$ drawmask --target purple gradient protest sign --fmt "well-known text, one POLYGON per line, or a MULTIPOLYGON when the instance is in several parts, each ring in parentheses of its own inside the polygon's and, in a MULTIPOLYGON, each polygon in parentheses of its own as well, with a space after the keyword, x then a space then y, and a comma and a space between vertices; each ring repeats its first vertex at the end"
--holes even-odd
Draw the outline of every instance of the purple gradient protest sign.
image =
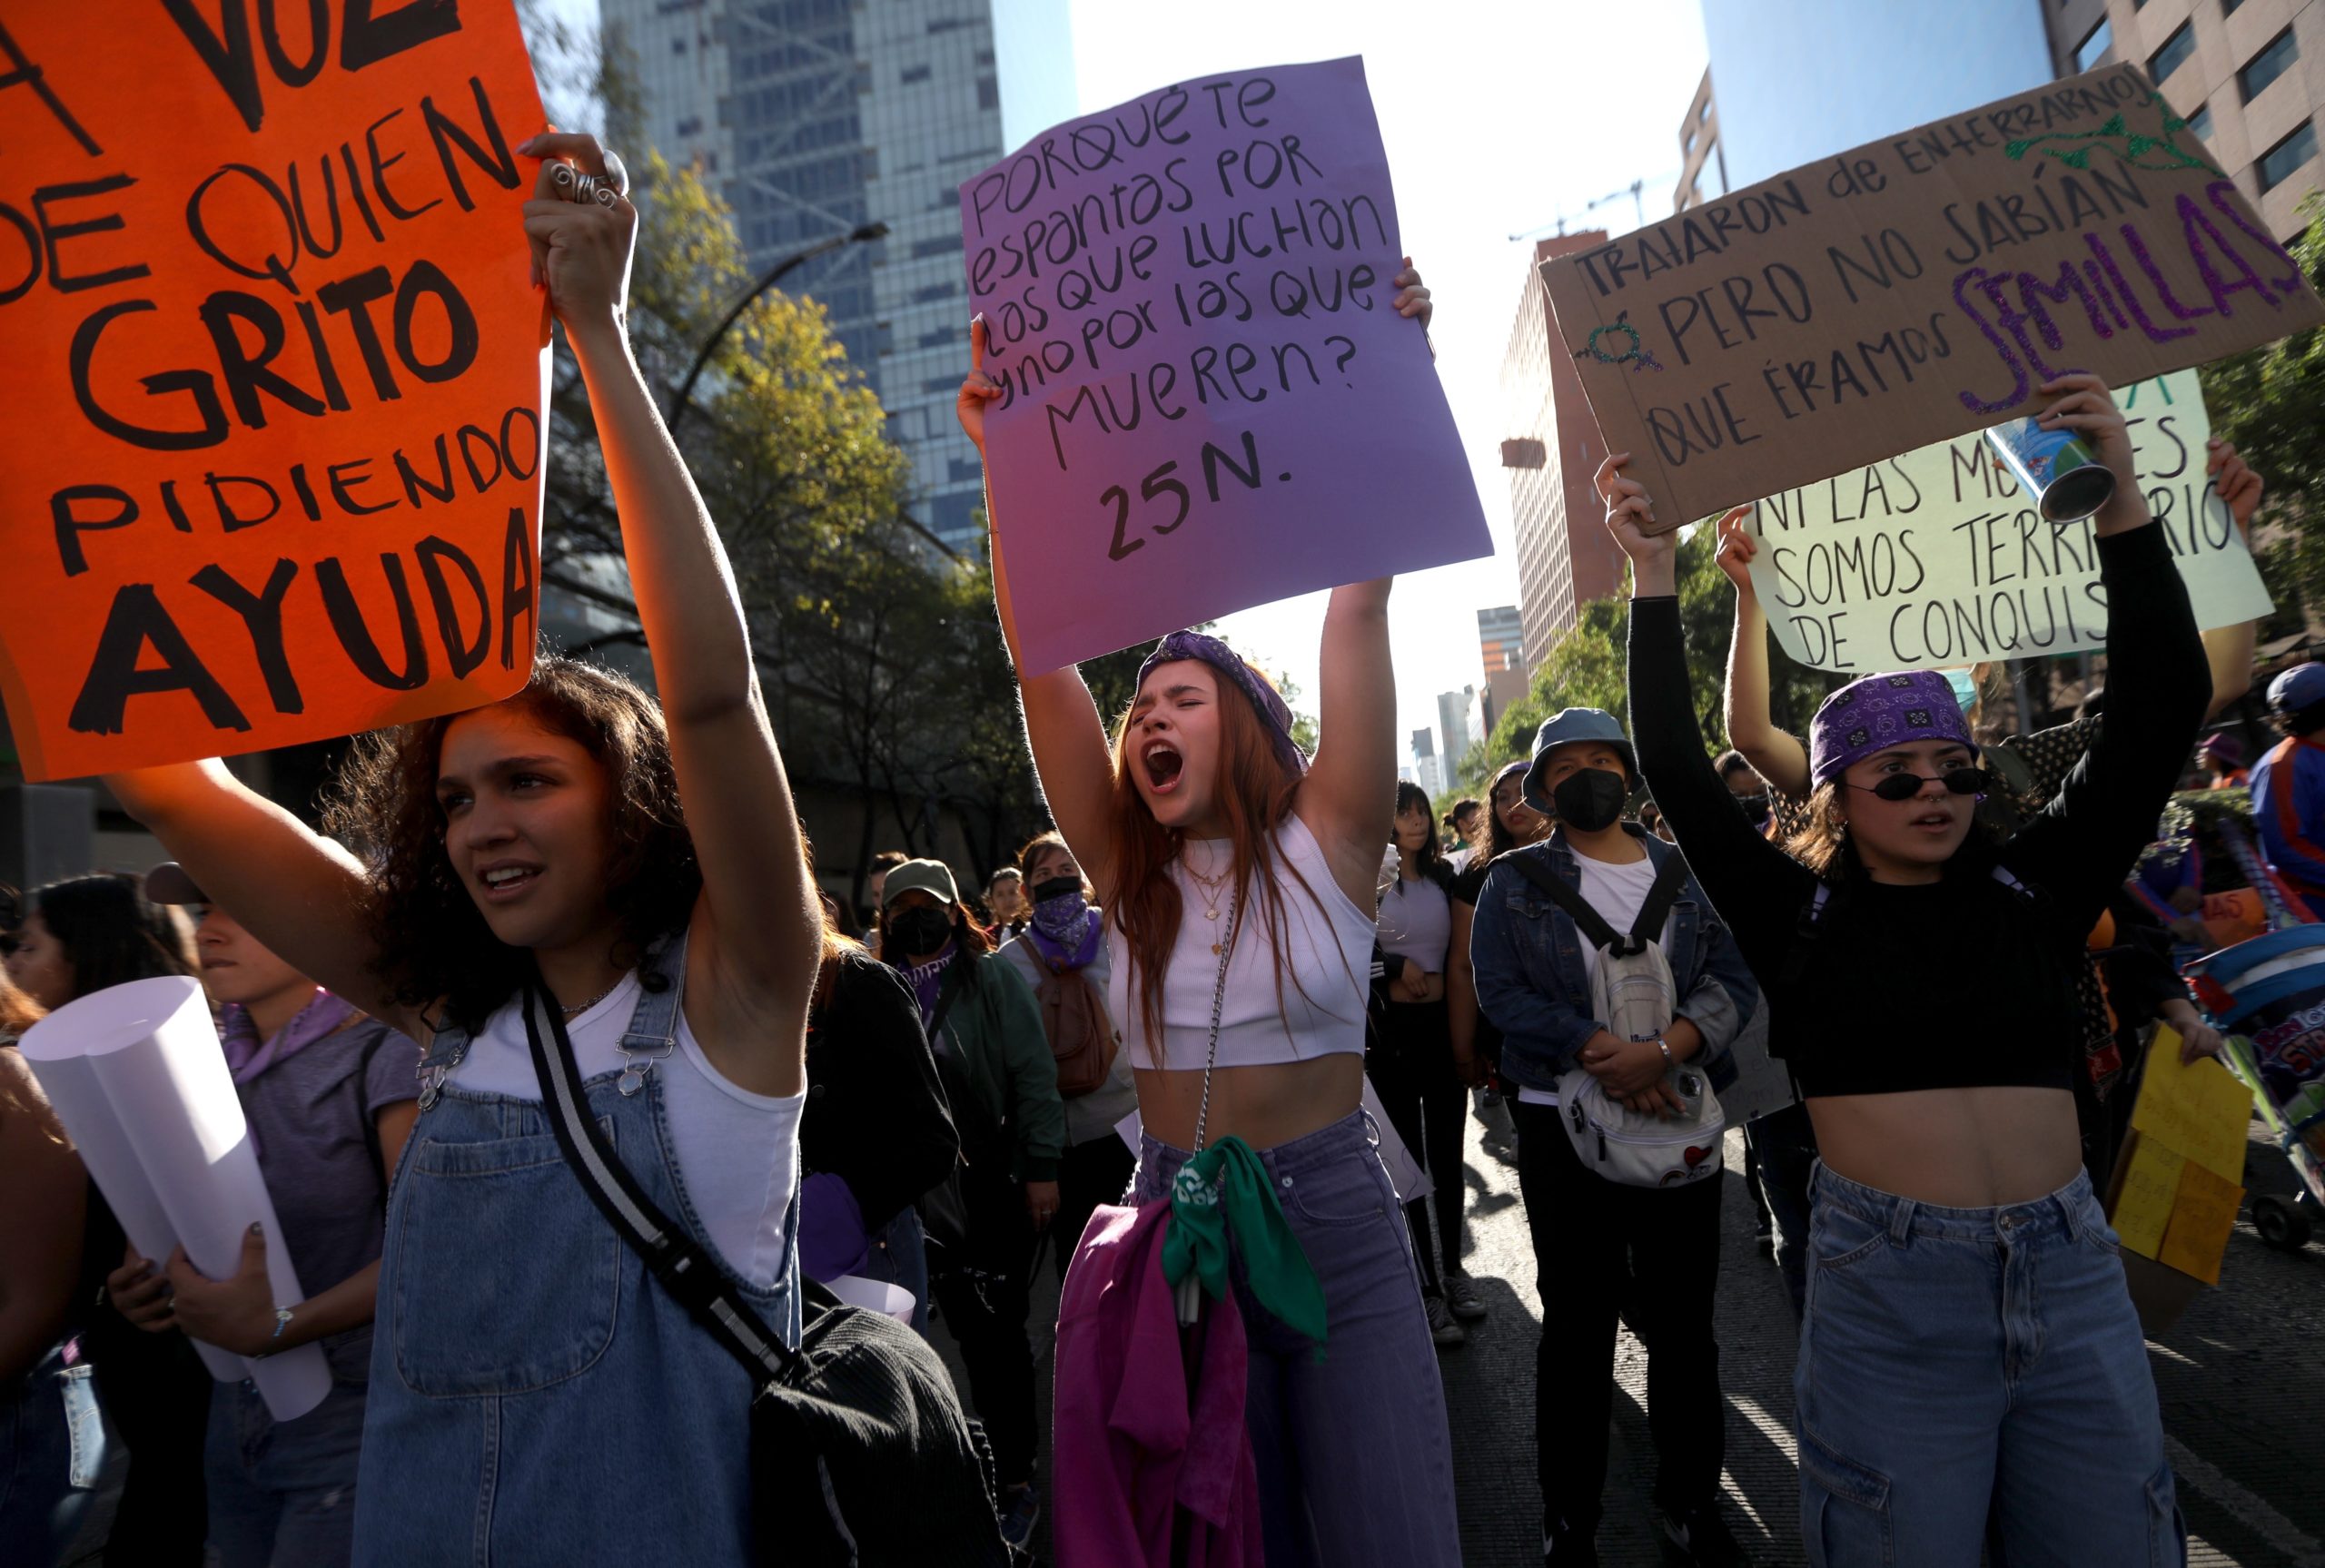
POLYGON ((1025 669, 1035 673, 1100 655, 1212 616, 1331 586, 1472 558, 1492 549, 1472 476, 1420 326, 1393 311, 1401 246, 1386 157, 1359 58, 1191 81, 1054 128, 960 187, 970 296, 989 327, 985 367, 1004 390, 987 410, 987 466, 1025 669))

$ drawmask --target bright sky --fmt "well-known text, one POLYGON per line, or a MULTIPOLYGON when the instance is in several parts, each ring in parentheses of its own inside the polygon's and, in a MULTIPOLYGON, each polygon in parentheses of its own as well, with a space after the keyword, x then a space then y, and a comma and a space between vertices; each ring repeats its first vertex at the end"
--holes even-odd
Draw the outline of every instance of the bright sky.
MULTIPOLYGON (((1162 10, 1124 0, 1070 0, 1077 113, 1093 112, 1178 81, 1230 71, 1362 54, 1392 172, 1403 240, 1434 293, 1437 361, 1498 547, 1495 557, 1404 577, 1391 604, 1401 748, 1410 729, 1436 724, 1435 694, 1483 682, 1475 617, 1478 608, 1519 602, 1507 479, 1498 462, 1504 425, 1499 378, 1535 234, 1558 222, 1623 232, 1637 222, 1628 186, 1643 178, 1647 217, 1667 215, 1679 165, 1677 131, 1707 63, 1697 0, 1469 0, 1428 8, 1370 0, 1177 0, 1162 10)), ((1322 594, 1229 616, 1222 628, 1254 661, 1290 675, 1314 712, 1322 594)), ((594 18, 595 0, 551 0, 553 8, 579 21, 594 18)))
MULTIPOLYGON (((1701 20, 1695 0, 1628 0, 1615 6, 1573 0, 1462 0, 1456 5, 1426 8, 1367 0, 1177 0, 1162 13, 1119 0, 1073 0, 1071 24, 1081 113, 1093 112, 1177 80, 1241 69, 1362 54, 1394 180, 1402 237, 1437 301, 1431 340, 1498 548, 1495 557, 1403 577, 1391 610, 1402 747, 1410 729, 1436 724, 1435 694, 1483 682, 1475 616, 1479 608, 1519 602, 1508 481, 1499 461, 1504 424, 1499 378, 1535 232, 1566 218, 1570 228, 1635 226, 1629 183, 1643 177, 1647 217, 1667 214, 1679 165, 1677 131, 1706 64, 1701 20), (1619 189, 1620 200, 1588 212, 1590 202, 1619 189)), ((1222 629, 1256 662, 1288 672, 1313 712, 1322 594, 1229 616, 1222 629)))

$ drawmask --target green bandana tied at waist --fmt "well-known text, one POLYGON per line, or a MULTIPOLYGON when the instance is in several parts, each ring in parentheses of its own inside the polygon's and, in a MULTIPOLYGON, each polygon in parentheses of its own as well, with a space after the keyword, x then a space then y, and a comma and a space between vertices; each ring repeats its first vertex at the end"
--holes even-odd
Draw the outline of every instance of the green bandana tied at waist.
POLYGON ((1326 1339, 1326 1307, 1321 1286, 1285 1218, 1266 1169, 1258 1154, 1238 1137, 1229 1136, 1190 1158, 1178 1171, 1172 1188, 1172 1221, 1164 1242, 1163 1265, 1166 1279, 1175 1286, 1192 1271, 1210 1297, 1223 1300, 1229 1287, 1229 1238, 1231 1230, 1244 1257, 1252 1297, 1277 1317, 1321 1346, 1326 1339))

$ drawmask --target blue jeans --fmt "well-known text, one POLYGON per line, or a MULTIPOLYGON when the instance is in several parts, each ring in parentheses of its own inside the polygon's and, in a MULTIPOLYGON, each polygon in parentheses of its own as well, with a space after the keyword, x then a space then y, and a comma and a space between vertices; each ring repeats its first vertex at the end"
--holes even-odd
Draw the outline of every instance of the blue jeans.
MULTIPOLYGON (((1406 1568, 1457 1568, 1461 1560, 1444 1395, 1406 1225, 1361 1110, 1313 1134, 1259 1152, 1295 1238, 1321 1284, 1328 1313, 1324 1350, 1259 1306, 1250 1294, 1240 1253, 1231 1266, 1249 1343, 1246 1423, 1253 1445, 1269 1568, 1322 1568, 1374 1562, 1406 1568)), ((1164 1200, 1186 1153, 1144 1136, 1134 1188, 1138 1204, 1164 1200)))
POLYGON ((2184 1542, 2142 1331, 2128 1295, 2113 1235, 2083 1174, 2042 1200, 1984 1209, 1927 1206, 1853 1182, 1819 1165, 1815 1175, 1807 1302, 1796 1380, 1804 1542, 1815 1568, 1974 1568, 1992 1518, 1992 1562, 2130 1568, 2180 1568, 2184 1542))
POLYGON ((252 1382, 219 1386, 212 1399, 205 1455, 210 1541, 222 1568, 344 1568, 351 1557, 355 1497, 366 1390, 362 1383, 336 1382, 321 1405, 288 1422, 275 1422, 252 1382))
POLYGON ((59 1562, 72 1542, 102 1471, 107 1445, 88 1364, 66 1367, 60 1345, 12 1384, 0 1386, 0 1541, 9 1563, 39 1568, 59 1562))

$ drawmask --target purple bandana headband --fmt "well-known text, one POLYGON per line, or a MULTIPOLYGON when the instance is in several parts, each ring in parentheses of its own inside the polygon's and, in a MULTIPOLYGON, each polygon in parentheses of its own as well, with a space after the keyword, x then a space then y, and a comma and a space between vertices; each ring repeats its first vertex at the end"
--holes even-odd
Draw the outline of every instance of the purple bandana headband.
POLYGON ((1811 725, 1812 782, 1822 786, 1855 763, 1876 753, 1901 745, 1934 740, 1957 742, 1975 754, 1977 748, 1958 700, 1944 676, 1930 669, 1866 676, 1832 694, 1819 708, 1811 725))
POLYGON ((1141 665, 1137 677, 1140 687, 1152 671, 1160 665, 1189 659, 1202 661, 1231 679, 1246 695, 1271 732, 1278 754, 1295 774, 1304 775, 1309 762, 1292 737, 1292 714, 1281 696, 1260 673, 1220 639, 1194 631, 1179 631, 1165 636, 1141 665))

